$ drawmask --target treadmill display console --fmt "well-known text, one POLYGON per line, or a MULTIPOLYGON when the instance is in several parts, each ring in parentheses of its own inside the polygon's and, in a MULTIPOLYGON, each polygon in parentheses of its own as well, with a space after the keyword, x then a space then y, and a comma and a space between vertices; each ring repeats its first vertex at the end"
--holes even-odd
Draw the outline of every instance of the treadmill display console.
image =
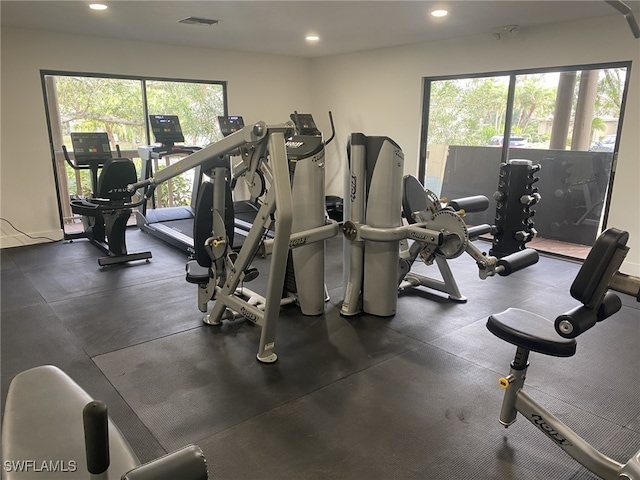
POLYGON ((70 133, 76 165, 91 165, 97 163, 103 163, 112 157, 107 133, 103 132, 94 132, 90 133, 84 132, 70 133))
POLYGON ((150 123, 156 142, 163 144, 172 144, 176 142, 183 142, 185 141, 180 124, 178 116, 174 115, 149 115, 150 123))
POLYGON ((245 126, 244 124, 243 117, 239 116, 218 116, 218 120, 221 132, 223 135, 225 137, 241 129, 245 126))

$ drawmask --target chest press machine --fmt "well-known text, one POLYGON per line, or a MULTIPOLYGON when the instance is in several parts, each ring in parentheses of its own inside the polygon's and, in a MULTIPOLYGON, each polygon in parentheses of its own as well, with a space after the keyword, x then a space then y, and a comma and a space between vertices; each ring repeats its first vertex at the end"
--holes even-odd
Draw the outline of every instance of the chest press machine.
POLYGON ((156 176, 129 186, 130 190, 149 186, 148 194, 157 185, 191 168, 218 159, 218 164, 213 168, 210 184, 202 188, 195 215, 194 238, 195 260, 187 264, 187 281, 198 285, 198 308, 206 314, 209 302, 214 299, 212 310, 203 320, 206 324, 219 325, 225 319, 245 318, 262 327, 257 359, 263 363, 274 363, 278 358, 274 351, 277 320, 281 305, 296 303, 304 315, 318 315, 323 313, 326 294, 324 283, 324 240, 338 234, 338 223, 327 220, 324 210, 324 144, 316 134, 309 138, 295 134, 294 123, 271 125, 259 122, 243 128, 162 170, 156 176), (239 251, 232 249, 234 227, 228 159, 230 153, 239 156, 243 161, 242 173, 250 192, 261 200, 255 219, 239 251), (271 256, 271 265, 265 297, 243 286, 258 274, 250 264, 258 254, 271 256), (273 239, 265 240, 266 234, 274 224, 273 239), (288 145, 294 144, 299 153, 294 157, 288 145))
POLYGON ((344 190, 350 195, 345 202, 344 244, 345 290, 341 311, 342 316, 350 316, 363 312, 381 316, 390 316, 396 313, 398 289, 421 286, 447 294, 450 301, 465 302, 466 298, 461 295, 447 261, 467 252, 476 262, 481 280, 497 274, 503 277, 539 261, 536 250, 526 249, 520 241, 520 250, 500 258, 485 255, 470 241, 493 230, 489 225, 468 228, 462 218, 463 210, 474 211, 486 209, 489 203, 486 197, 479 196, 443 203, 436 195, 425 189, 414 176, 403 177, 403 153, 400 147, 388 137, 368 137, 360 133, 353 133, 349 139, 348 150, 349 169, 344 190), (444 280, 438 280, 411 272, 411 265, 419 258, 429 265, 435 262, 444 280), (403 225, 403 215, 407 223, 403 225))

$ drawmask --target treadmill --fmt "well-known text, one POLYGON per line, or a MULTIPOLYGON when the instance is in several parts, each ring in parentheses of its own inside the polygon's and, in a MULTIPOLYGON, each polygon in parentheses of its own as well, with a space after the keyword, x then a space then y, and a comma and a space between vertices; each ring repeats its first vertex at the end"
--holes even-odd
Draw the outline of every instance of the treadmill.
MULTIPOLYGON (((205 167, 197 167, 194 173, 193 186, 190 205, 173 207, 156 208, 155 192, 148 205, 146 201, 136 214, 137 224, 139 228, 188 254, 190 256, 194 254, 193 242, 193 221, 195 214, 195 205, 204 170, 205 167)), ((200 147, 183 145, 184 139, 178 116, 174 115, 149 115, 150 125, 156 141, 159 145, 142 146, 138 148, 138 154, 142 161, 142 180, 153 177, 153 161, 176 155, 187 156, 201 149, 200 147)))

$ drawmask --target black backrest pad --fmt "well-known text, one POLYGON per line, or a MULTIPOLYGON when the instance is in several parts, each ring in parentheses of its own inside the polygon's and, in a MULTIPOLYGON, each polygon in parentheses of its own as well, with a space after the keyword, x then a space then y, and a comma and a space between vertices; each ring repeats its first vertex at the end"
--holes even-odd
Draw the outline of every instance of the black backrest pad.
POLYGON ((137 175, 134 163, 129 158, 114 158, 106 161, 99 176, 96 197, 114 200, 123 200, 130 199, 134 192, 128 192, 126 186, 137 182, 137 175))
MULTIPOLYGON (((195 209, 194 228, 194 247, 196 260, 201 267, 211 267, 211 260, 204 247, 205 241, 211 236, 213 229, 213 195, 214 187, 212 182, 203 182, 199 190, 195 209)), ((231 189, 228 183, 225 183, 225 208, 224 219, 227 237, 230 245, 233 245, 234 235, 234 209, 231 189)))
POLYGON ((594 297, 604 295, 604 294, 613 274, 617 271, 619 265, 616 265, 614 269, 609 268, 612 261, 617 250, 625 247, 629 237, 628 232, 622 231, 615 228, 609 228, 597 238, 591 250, 578 273, 570 289, 571 296, 585 305, 589 305, 593 308, 599 305, 592 305, 595 300, 598 304, 601 300, 594 297))
POLYGON ((406 175, 403 179, 403 186, 402 203, 403 215, 410 224, 417 223, 411 216, 413 212, 423 211, 428 208, 425 191, 423 186, 417 178, 411 175, 406 175))

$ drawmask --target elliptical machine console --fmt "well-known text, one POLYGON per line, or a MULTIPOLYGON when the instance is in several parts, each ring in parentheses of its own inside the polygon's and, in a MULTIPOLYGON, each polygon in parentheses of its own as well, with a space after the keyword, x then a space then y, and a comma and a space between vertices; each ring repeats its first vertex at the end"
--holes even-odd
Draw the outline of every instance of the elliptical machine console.
POLYGON ((286 141, 287 153, 290 163, 315 155, 322 151, 326 145, 332 141, 335 135, 335 130, 333 124, 333 119, 331 113, 329 113, 332 129, 332 135, 328 140, 324 141, 321 133, 317 127, 311 114, 301 114, 296 111, 289 116, 296 126, 296 134, 286 141))

